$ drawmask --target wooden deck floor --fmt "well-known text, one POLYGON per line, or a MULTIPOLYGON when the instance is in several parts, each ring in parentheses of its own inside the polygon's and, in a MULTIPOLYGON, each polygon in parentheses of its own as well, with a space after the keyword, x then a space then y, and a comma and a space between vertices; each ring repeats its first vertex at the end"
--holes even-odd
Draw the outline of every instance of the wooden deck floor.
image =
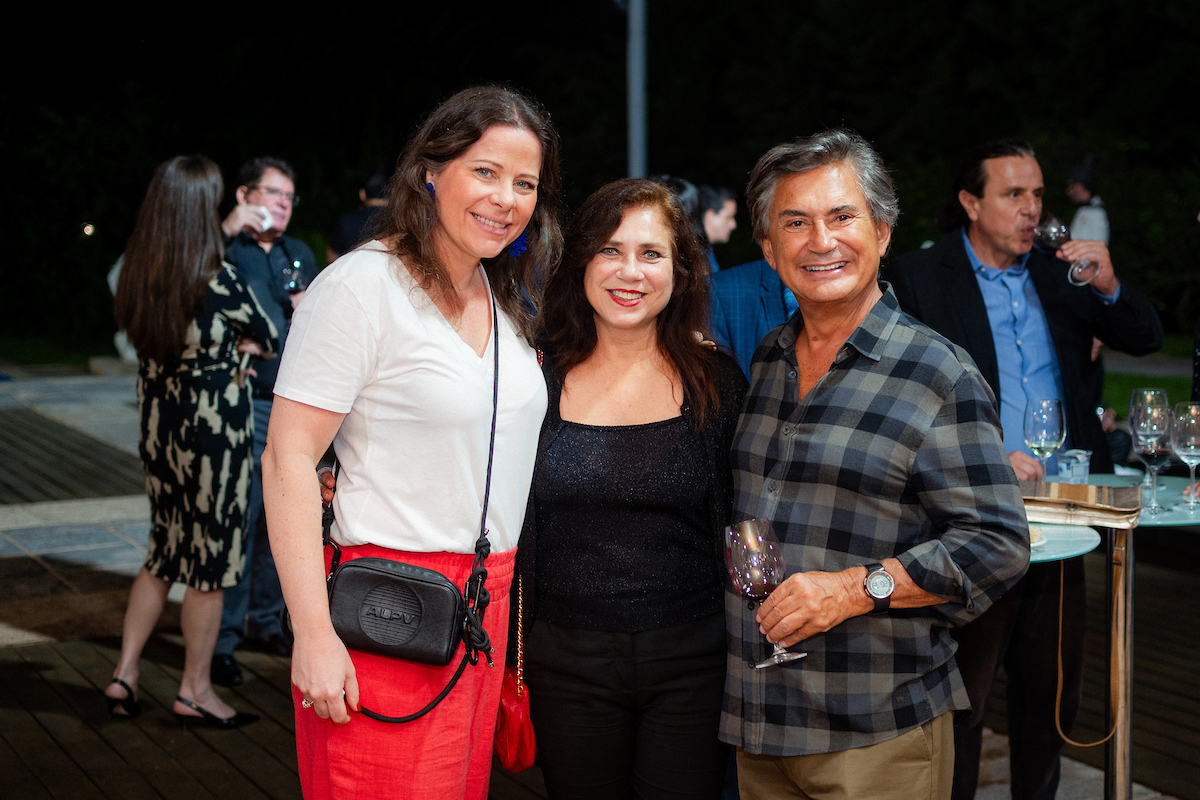
MULTIPOLYGON (((1187 566, 1195 563, 1200 536, 1196 531, 1140 529, 1134 532, 1136 560, 1134 591, 1133 781, 1182 800, 1200 800, 1200 644, 1196 638, 1200 623, 1200 574, 1187 566)), ((1095 742, 1109 733, 1104 723, 1106 614, 1103 606, 1105 573, 1101 551, 1085 556, 1088 589, 1086 666, 1083 705, 1070 737, 1081 743, 1095 742)), ((1006 730, 1004 715, 1004 677, 1001 672, 989 701, 985 723, 1000 733, 1006 730)), ((1067 746, 1064 751, 1070 758, 1104 769, 1105 746, 1084 748, 1067 746)))
MULTIPOLYGON (((139 685, 143 713, 134 721, 110 718, 100 692, 110 679, 120 642, 109 639, 0 648, 0 796, 8 798, 130 799, 213 800, 221 798, 244 800, 301 800, 287 659, 258 653, 238 651, 247 681, 235 690, 218 690, 238 709, 262 714, 262 721, 231 732, 181 727, 170 713, 182 669, 183 645, 178 635, 155 635, 145 651, 139 685)), ((546 797, 537 768, 515 776, 495 767, 490 796, 499 800, 528 800, 546 797)))
POLYGON ((143 469, 139 458, 26 408, 0 408, 0 463, 5 466, 0 472, 0 505, 86 498, 109 497, 142 494, 145 490, 143 469))

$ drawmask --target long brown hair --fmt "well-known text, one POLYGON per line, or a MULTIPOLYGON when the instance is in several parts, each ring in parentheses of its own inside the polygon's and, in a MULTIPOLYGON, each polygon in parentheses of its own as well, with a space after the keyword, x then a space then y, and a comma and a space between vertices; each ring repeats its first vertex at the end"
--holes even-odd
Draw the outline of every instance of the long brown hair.
POLYGON ((556 265, 563 246, 557 215, 561 184, 558 136, 547 115, 535 101, 513 90, 494 85, 464 89, 440 105, 429 117, 405 149, 389 186, 387 211, 382 217, 375 235, 392 243, 393 250, 425 290, 435 289, 453 310, 461 310, 461 302, 433 245, 437 222, 436 205, 426 186, 426 172, 439 172, 469 149, 493 126, 508 126, 530 131, 540 143, 542 160, 534 212, 525 231, 528 243, 525 253, 514 258, 510 245, 497 257, 483 261, 499 306, 507 313, 527 340, 533 341, 534 316, 541 303, 542 275, 556 265))
POLYGON ((124 330, 141 357, 166 362, 181 355, 187 329, 201 309, 208 283, 221 267, 224 243, 217 210, 224 190, 219 167, 203 155, 177 156, 159 166, 150 183, 126 249, 113 307, 118 327, 124 330))
POLYGON ((673 289, 671 298, 656 319, 657 346, 664 357, 678 372, 699 431, 703 427, 707 414, 719 410, 719 396, 713 376, 711 351, 697 340, 696 332, 707 334, 709 327, 709 262, 697 239, 688 216, 677 197, 663 184, 647 179, 628 178, 609 183, 592 194, 574 215, 567 230, 563 260, 547 281, 542 322, 546 344, 553 348, 560 379, 590 356, 597 344, 594 311, 586 296, 585 277, 588 265, 619 227, 626 213, 634 209, 655 208, 672 234, 673 289))

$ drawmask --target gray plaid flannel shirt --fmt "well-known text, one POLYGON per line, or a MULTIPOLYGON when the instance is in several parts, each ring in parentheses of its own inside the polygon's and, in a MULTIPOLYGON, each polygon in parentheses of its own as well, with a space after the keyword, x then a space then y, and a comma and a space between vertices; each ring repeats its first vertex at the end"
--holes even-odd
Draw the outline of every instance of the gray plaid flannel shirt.
POLYGON ((884 296, 842 348, 830 370, 800 403, 794 345, 802 322, 800 313, 766 336, 754 357, 751 383, 732 449, 737 519, 765 516, 783 542, 788 571, 835 571, 897 557, 918 586, 948 601, 937 606, 855 617, 796 646, 810 655, 791 664, 756 670, 749 666, 770 652, 746 598, 726 590, 729 649, 720 739, 757 754, 784 756, 841 751, 883 742, 949 711, 970 708, 949 629, 981 614, 1025 573, 1029 556, 1027 524, 1020 492, 1003 445, 994 398, 968 354, 902 312, 888 284, 881 282, 884 296))

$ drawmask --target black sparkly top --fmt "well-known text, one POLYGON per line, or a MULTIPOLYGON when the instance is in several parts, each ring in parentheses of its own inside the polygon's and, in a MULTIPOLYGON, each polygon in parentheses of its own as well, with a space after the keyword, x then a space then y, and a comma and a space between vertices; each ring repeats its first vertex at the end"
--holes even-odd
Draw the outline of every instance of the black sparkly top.
POLYGON ((644 425, 601 427, 567 422, 541 459, 532 488, 540 519, 536 568, 539 618, 561 625, 590 630, 633 632, 667 627, 717 613, 723 607, 722 572, 714 554, 705 505, 709 482, 702 444, 690 419, 683 416, 644 425))
POLYGON ((574 628, 635 633, 679 624, 722 611, 725 574, 720 534, 732 514, 732 485, 728 454, 747 384, 735 360, 714 351, 714 371, 722 406, 698 435, 686 402, 679 417, 649 424, 628 426, 593 426, 563 421, 559 415, 561 384, 549 353, 543 365, 549 399, 518 558, 525 597, 526 626, 535 618, 574 628))

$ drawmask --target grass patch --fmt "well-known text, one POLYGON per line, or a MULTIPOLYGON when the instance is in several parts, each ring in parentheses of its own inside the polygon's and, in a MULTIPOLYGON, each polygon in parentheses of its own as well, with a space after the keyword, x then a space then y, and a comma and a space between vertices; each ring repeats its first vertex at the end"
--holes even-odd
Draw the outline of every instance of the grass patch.
POLYGON ((1192 336, 1181 334, 1165 334, 1163 346, 1159 352, 1163 355, 1177 357, 1191 358, 1193 355, 1193 350, 1194 340, 1192 336))
POLYGON ((0 357, 22 366, 63 365, 86 365, 90 357, 100 355, 116 355, 111 339, 99 338, 67 338, 43 337, 0 336, 0 357))
POLYGON ((1118 418, 1125 419, 1128 415, 1129 401, 1133 391, 1138 388, 1159 388, 1166 391, 1168 400, 1171 404, 1189 400, 1191 393, 1191 379, 1183 376, 1156 377, 1152 376, 1112 373, 1106 373, 1103 394, 1103 403, 1105 407, 1114 409, 1117 413, 1118 418))

